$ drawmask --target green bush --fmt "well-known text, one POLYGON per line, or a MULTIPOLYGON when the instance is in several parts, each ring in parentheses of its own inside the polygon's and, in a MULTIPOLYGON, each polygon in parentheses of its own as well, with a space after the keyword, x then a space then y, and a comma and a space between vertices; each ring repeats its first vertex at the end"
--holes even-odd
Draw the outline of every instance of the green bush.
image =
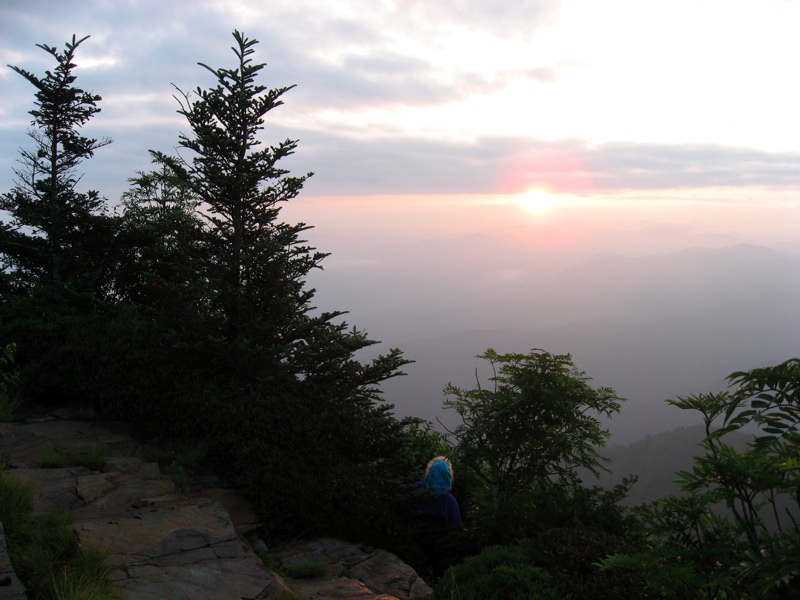
POLYGON ((530 550, 532 563, 550 574, 550 582, 560 598, 602 599, 615 598, 635 599, 648 597, 643 577, 628 571, 604 571, 596 564, 610 554, 635 549, 640 542, 633 535, 622 532, 612 533, 595 529, 564 528, 544 531, 525 543, 530 550))
POLYGON ((603 459, 598 452, 610 435, 601 422, 602 417, 608 418, 619 412, 622 401, 610 387, 591 388, 588 377, 574 365, 570 355, 557 355, 535 349, 527 354, 500 354, 489 348, 485 353, 476 357, 488 361, 491 375, 485 382, 478 381, 475 389, 467 390, 449 384, 443 392, 449 397, 442 405, 457 412, 463 421, 451 432, 457 443, 457 455, 479 481, 487 497, 484 502, 489 508, 487 519, 496 521, 514 500, 539 482, 550 480, 576 481, 579 466, 596 473, 602 469, 603 459))
POLYGON ((462 563, 449 568, 435 586, 434 593, 434 600, 554 600, 559 597, 549 583, 550 578, 547 572, 532 565, 530 553, 521 546, 495 546, 484 549, 479 555, 468 558, 462 563))
POLYGON ((474 489, 480 485, 466 469, 459 479, 458 499, 464 515, 470 523, 469 534, 479 548, 491 545, 512 544, 521 539, 538 537, 544 532, 557 529, 595 530, 612 534, 625 534, 637 525, 629 510, 619 504, 635 480, 626 478, 622 483, 610 490, 597 487, 586 488, 579 482, 539 481, 520 491, 499 510, 494 512, 487 501, 487 496, 474 489))
POLYGON ((619 552, 602 560, 603 568, 636 572, 654 589, 671 596, 743 598, 796 597, 800 596, 800 572, 798 568, 800 491, 800 358, 793 358, 775 366, 734 373, 728 377, 731 389, 722 392, 681 397, 667 402, 680 409, 697 411, 701 416, 707 436, 700 445, 702 453, 695 456, 692 468, 675 473, 682 493, 661 498, 637 510, 647 536, 647 546, 619 552), (756 433, 744 450, 738 450, 724 441, 727 435, 745 428, 756 433))

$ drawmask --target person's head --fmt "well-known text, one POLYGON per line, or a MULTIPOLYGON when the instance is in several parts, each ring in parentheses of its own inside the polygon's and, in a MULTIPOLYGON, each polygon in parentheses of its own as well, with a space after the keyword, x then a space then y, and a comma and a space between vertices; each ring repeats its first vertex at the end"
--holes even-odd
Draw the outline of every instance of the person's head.
POLYGON ((445 456, 438 456, 429 461, 423 481, 424 486, 435 496, 439 496, 447 492, 452 488, 453 478, 453 470, 450 462, 445 456))

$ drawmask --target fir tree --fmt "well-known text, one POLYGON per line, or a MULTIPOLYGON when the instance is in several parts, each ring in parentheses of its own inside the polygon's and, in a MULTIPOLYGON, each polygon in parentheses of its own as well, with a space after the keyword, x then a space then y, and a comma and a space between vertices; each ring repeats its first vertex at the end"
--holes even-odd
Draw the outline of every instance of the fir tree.
POLYGON ((293 225, 279 222, 280 203, 296 198, 308 176, 294 177, 278 166, 279 161, 296 151, 297 141, 286 140, 273 147, 263 147, 259 136, 267 113, 283 104, 280 97, 294 86, 270 89, 256 83, 256 78, 265 65, 253 63, 251 57, 258 41, 247 39, 237 31, 233 33, 237 45, 233 48, 238 64, 234 69, 215 69, 199 63, 217 78, 217 85, 207 90, 196 88, 196 101, 182 91, 180 114, 186 118, 194 136, 180 135, 180 146, 191 151, 193 157, 182 164, 190 188, 204 207, 212 234, 210 262, 217 266, 207 274, 217 289, 216 303, 225 316, 227 337, 231 342, 247 332, 257 323, 264 325, 257 334, 277 340, 291 337, 290 329, 298 316, 305 313, 314 291, 304 289, 304 279, 311 269, 318 267, 325 255, 303 245, 299 237, 308 227, 301 223, 293 225))
POLYGON ((0 230, 0 260, 12 290, 28 290, 36 285, 68 286, 74 289, 100 291, 106 283, 108 264, 103 261, 112 233, 110 220, 105 215, 103 200, 96 191, 78 192, 76 187, 81 178, 77 173, 77 167, 98 149, 110 143, 109 139, 98 140, 81 135, 80 130, 99 110, 100 96, 74 86, 75 52, 88 36, 78 40, 74 35, 63 51, 44 44, 37 45, 55 59, 57 65, 42 77, 16 66, 10 67, 36 87, 35 108, 29 112, 33 118, 29 135, 34 142, 33 150, 21 150, 20 168, 15 169, 16 180, 13 189, 0 197, 0 208, 11 216, 0 230))
POLYGON ((74 34, 63 50, 44 44, 37 45, 55 60, 55 66, 40 76, 17 66, 10 67, 35 87, 35 97, 29 134, 34 147, 21 150, 12 190, 0 196, 0 210, 5 213, 0 229, 0 341, 18 343, 17 358, 28 403, 69 402, 76 398, 87 399, 87 390, 105 388, 108 363, 117 360, 124 351, 113 352, 119 344, 108 322, 116 258, 113 253, 117 220, 106 212, 105 201, 96 190, 78 191, 80 165, 111 140, 90 138, 80 131, 99 111, 100 96, 75 86, 76 52, 88 36, 78 40, 74 34))
POLYGON ((159 169, 166 169, 199 207, 197 213, 205 222, 206 260, 196 263, 208 294, 204 358, 194 365, 204 383, 205 399, 191 407, 192 418, 226 456, 228 468, 256 495, 255 502, 273 528, 342 530, 367 512, 383 505, 384 520, 391 500, 400 497, 387 482, 400 480, 408 467, 402 424, 392 417, 390 405, 380 404, 379 382, 399 374, 400 367, 407 362, 396 348, 364 365, 353 358, 355 353, 374 343, 366 334, 340 321, 343 311, 317 312, 311 303, 315 291, 305 286, 307 276, 326 257, 300 238, 309 225, 284 223, 279 219, 281 204, 297 197, 310 173, 294 177, 278 163, 296 150, 297 142, 289 139, 267 148, 260 139, 268 112, 282 105, 282 96, 294 86, 269 89, 255 81, 265 65, 252 62, 256 41, 234 31, 236 66, 217 69, 198 63, 216 78, 215 86, 186 93, 178 89, 179 113, 186 118, 190 132, 179 137, 180 156, 174 157, 153 153, 159 169))

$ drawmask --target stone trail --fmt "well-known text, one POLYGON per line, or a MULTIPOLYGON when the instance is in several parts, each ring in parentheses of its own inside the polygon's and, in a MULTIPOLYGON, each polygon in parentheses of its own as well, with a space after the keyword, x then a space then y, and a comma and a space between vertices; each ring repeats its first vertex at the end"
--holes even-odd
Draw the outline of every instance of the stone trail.
MULTIPOLYGON (((288 570, 299 563, 313 561, 324 566, 324 576, 312 579, 291 579, 266 568, 256 551, 268 550, 257 534, 261 523, 243 498, 213 477, 195 478, 184 494, 170 477, 163 476, 156 463, 145 463, 135 455, 135 443, 123 424, 98 424, 54 417, 43 420, 14 424, 0 423, 0 451, 10 476, 21 482, 31 482, 35 488, 34 513, 70 511, 79 544, 97 546, 109 553, 110 579, 126 600, 261 600, 292 591, 300 600, 390 600, 414 600, 429 597, 432 591, 413 569, 389 552, 328 538, 296 541, 268 551, 288 570), (78 453, 103 448, 106 458, 101 472, 82 467, 42 468, 41 457, 53 453, 58 445, 78 453)), ((0 599, 24 600, 25 590, 14 573, 7 555, 0 523, 0 599)))

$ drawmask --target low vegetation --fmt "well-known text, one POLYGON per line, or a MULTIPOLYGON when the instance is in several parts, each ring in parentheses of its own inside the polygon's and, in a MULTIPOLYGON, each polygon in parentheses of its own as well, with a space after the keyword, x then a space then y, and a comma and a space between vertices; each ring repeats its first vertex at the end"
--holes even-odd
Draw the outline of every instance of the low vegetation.
POLYGON ((493 546, 485 548, 479 555, 468 558, 458 565, 451 567, 439 581, 434 596, 434 600, 446 600, 468 598, 488 600, 557 600, 559 597, 549 583, 550 577, 546 571, 533 566, 529 552, 521 546, 493 546))
POLYGON ((735 373, 728 377, 734 391, 679 398, 670 402, 680 409, 698 411, 707 433, 701 448, 706 452, 695 457, 693 469, 677 473, 683 494, 667 496, 637 510, 647 542, 641 552, 615 554, 601 561, 605 569, 625 569, 640 572, 651 588, 665 592, 706 598, 731 597, 757 597, 800 594, 800 410, 800 359, 791 359, 777 366, 735 373), (726 437, 744 428, 756 429, 754 438, 742 452, 725 443, 726 437))
POLYGON ((309 560, 307 561, 301 562, 284 567, 283 572, 289 577, 296 579, 309 579, 318 578, 324 576, 326 572, 326 567, 324 563, 319 561, 309 560))
POLYGON ((0 474, 0 520, 3 524, 9 552, 14 569, 31 597, 44 600, 120 600, 119 596, 107 580, 110 569, 106 563, 106 555, 98 548, 79 548, 69 516, 52 514, 41 518, 33 518, 31 507, 33 491, 29 485, 19 484, 3 470, 0 474))
POLYGON ((69 466, 83 466, 91 470, 97 471, 101 470, 105 462, 106 454, 105 449, 99 447, 86 449, 81 451, 77 451, 69 447, 62 444, 56 444, 52 453, 43 454, 39 457, 42 468, 61 468, 69 466))

